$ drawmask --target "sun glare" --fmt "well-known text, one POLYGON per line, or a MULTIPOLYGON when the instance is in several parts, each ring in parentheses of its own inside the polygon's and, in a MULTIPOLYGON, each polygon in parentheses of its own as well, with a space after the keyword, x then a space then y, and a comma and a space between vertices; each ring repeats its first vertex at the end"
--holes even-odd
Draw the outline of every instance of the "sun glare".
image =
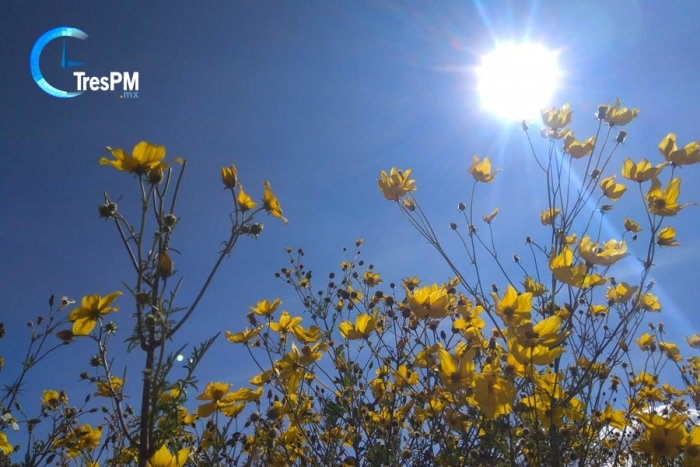
POLYGON ((551 100, 559 79, 559 71, 556 53, 548 50, 539 44, 508 44, 499 46, 495 51, 483 57, 481 65, 477 68, 478 88, 483 108, 509 121, 533 118, 542 109, 552 105, 551 100))

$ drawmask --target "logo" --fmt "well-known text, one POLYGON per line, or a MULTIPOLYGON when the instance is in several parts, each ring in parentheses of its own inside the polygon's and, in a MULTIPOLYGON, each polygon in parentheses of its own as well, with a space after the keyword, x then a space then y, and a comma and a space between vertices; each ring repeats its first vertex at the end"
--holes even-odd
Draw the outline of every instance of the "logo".
POLYGON ((64 40, 60 64, 63 69, 84 65, 84 63, 68 59, 66 38, 70 37, 84 40, 88 38, 87 34, 79 29, 70 27, 58 27, 43 34, 35 43, 30 54, 30 68, 33 79, 42 90, 55 97, 62 98, 70 98, 78 96, 87 91, 114 91, 117 84, 122 83, 123 92, 119 98, 138 98, 139 84, 139 72, 110 72, 108 76, 101 77, 87 76, 85 71, 73 71, 77 84, 77 91, 65 91, 57 88, 48 83, 41 73, 39 62, 43 49, 51 41, 63 36, 64 40))

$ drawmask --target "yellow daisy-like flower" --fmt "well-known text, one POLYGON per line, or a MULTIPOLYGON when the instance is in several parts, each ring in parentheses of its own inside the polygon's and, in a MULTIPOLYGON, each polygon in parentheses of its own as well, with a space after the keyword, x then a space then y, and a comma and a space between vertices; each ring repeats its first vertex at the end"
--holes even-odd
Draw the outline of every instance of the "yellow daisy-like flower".
POLYGON ((477 156, 473 156, 473 162, 469 169, 469 173, 471 174, 475 181, 485 183, 492 183, 494 179, 496 174, 503 169, 497 169, 492 172, 490 159, 486 156, 481 162, 477 156))
POLYGON ((283 335, 285 335, 289 332, 293 332, 298 329, 302 327, 298 324, 302 321, 302 317, 297 316, 292 318, 286 310, 283 310, 282 314, 280 318, 279 322, 273 322, 269 324, 270 329, 283 335))
POLYGON ((557 208, 551 208, 541 212, 540 218, 542 225, 546 226, 551 225, 553 221, 557 218, 561 210, 557 208))
POLYGON ((627 158, 623 163, 622 174, 626 179, 640 183, 650 180, 658 176, 666 164, 664 163, 653 166, 651 164, 647 159, 643 159, 638 163, 634 163, 631 158, 627 158))
POLYGON ((641 226, 632 220, 627 217, 625 217, 624 224, 625 230, 630 232, 637 233, 641 231, 643 231, 642 230, 641 226))
POLYGON ((249 307, 253 312, 261 316, 269 317, 277 310, 278 306, 282 303, 280 299, 278 297, 271 302, 267 300, 259 301, 256 307, 249 307))
POLYGON ((235 164, 233 164, 229 167, 221 167, 221 175, 222 181, 226 189, 233 189, 237 186, 238 182, 237 170, 235 164))
POLYGON ((586 234, 579 243, 579 256, 589 263, 597 265, 608 266, 614 264, 628 255, 625 241, 619 241, 612 239, 603 245, 599 245, 598 243, 591 241, 590 237, 586 234))
POLYGON ((165 445, 162 445, 147 462, 148 467, 183 467, 189 456, 190 452, 190 448, 188 447, 179 450, 177 454, 173 456, 165 445))
POLYGON ((116 291, 102 298, 99 294, 95 294, 83 297, 80 307, 71 311, 68 320, 74 323, 72 329, 73 335, 80 336, 88 335, 94 328, 97 321, 103 316, 113 311, 117 311, 118 307, 111 306, 112 302, 118 297, 122 295, 120 291, 116 291))
POLYGON ((492 372, 489 373, 485 372, 478 375, 475 379, 475 386, 473 400, 476 406, 482 410, 488 419, 492 419, 500 415, 505 415, 511 412, 512 408, 512 404, 516 394, 516 389, 510 381, 492 372))
POLYGON ((246 328, 244 331, 234 334, 229 331, 225 331, 225 335, 228 341, 234 343, 246 344, 252 339, 258 336, 263 327, 259 326, 251 330, 246 328))
POLYGON ((483 221, 488 224, 490 224, 497 215, 500 209, 496 208, 490 213, 492 214, 482 216, 483 221))
POLYGON ((570 105, 567 103, 558 110, 553 106, 551 110, 545 109, 541 110, 542 119, 545 126, 552 130, 559 130, 571 123, 573 115, 573 111, 570 110, 570 105))
MULTIPOLYGON (((134 148, 132 155, 127 154, 121 149, 106 148, 112 155, 116 159, 110 160, 104 157, 100 159, 100 165, 110 165, 123 172, 139 174, 140 175, 155 171, 168 169, 169 162, 163 162, 166 153, 165 146, 159 145, 153 145, 141 140, 134 148)), ((182 159, 176 158, 173 162, 182 163, 182 159)))
POLYGON ((612 201, 616 201, 623 195, 627 188, 621 184, 616 184, 615 181, 616 175, 613 175, 600 181, 600 186, 604 195, 612 201))
POLYGON ((348 321, 344 321, 339 324, 339 328, 341 335, 345 338, 350 340, 359 339, 368 339, 377 327, 377 322, 374 316, 366 314, 359 314, 355 320, 354 324, 348 321))
POLYGON ((449 306, 452 298, 448 295, 447 290, 444 286, 438 287, 436 283, 431 286, 425 286, 412 291, 407 288, 405 289, 407 297, 408 306, 418 319, 428 318, 437 319, 446 317, 449 313, 449 306))
POLYGON ((378 181, 378 185, 379 189, 387 200, 392 201, 397 201, 411 191, 416 191, 415 180, 410 179, 412 169, 408 169, 404 171, 398 170, 393 166, 389 174, 384 171, 380 171, 380 178, 378 181))
POLYGON ((263 184, 264 188, 263 199, 263 204, 264 208, 267 212, 275 217, 282 219, 285 225, 288 225, 288 220, 282 216, 282 209, 280 205, 279 201, 275 195, 274 195, 269 182, 264 180, 263 184))
POLYGON ((111 376, 109 381, 99 381, 96 383, 97 387, 97 392, 93 395, 104 397, 111 397, 112 394, 119 394, 124 383, 124 380, 115 376, 111 376))
POLYGON ((674 133, 670 133, 663 138, 658 147, 661 153, 667 161, 679 166, 694 164, 700 162, 700 142, 696 141, 689 143, 679 150, 676 144, 676 136, 674 133))
POLYGON ((661 216, 674 216, 682 209, 692 203, 685 203, 681 205, 677 205, 677 200, 680 193, 681 178, 672 178, 662 193, 661 187, 661 183, 658 178, 653 178, 650 189, 645 196, 648 203, 649 211, 653 214, 661 216))
POLYGON ((243 191, 243 186, 239 184, 239 192, 237 197, 237 201, 239 208, 243 213, 254 208, 258 204, 252 200, 252 198, 243 191))
POLYGON ((660 246, 664 246, 671 247, 680 246, 680 243, 677 242, 675 238, 675 230, 672 226, 667 226, 658 233, 657 238, 657 244, 660 246))
POLYGON ((623 126, 636 119, 639 113, 639 109, 630 109, 621 106, 620 99, 618 98, 613 105, 607 110, 605 118, 603 119, 610 127, 617 126, 623 126))
POLYGON ((4 432, 0 432, 0 451, 1 451, 7 456, 8 456, 14 452, 14 447, 8 442, 7 437, 4 432))
POLYGON ((223 403, 225 397, 229 392, 231 384, 219 382, 209 382, 205 388, 204 392, 195 398, 198 400, 211 401, 201 405, 197 409, 197 415, 200 417, 208 417, 215 411, 222 406, 227 404, 223 403))
POLYGON ((580 143, 574 136, 574 132, 570 130, 564 135, 564 142, 563 151, 567 154, 576 159, 582 158, 591 154, 595 146, 596 139, 593 136, 580 143))
POLYGON ((515 327, 531 319, 532 298, 532 294, 528 292, 520 294, 509 284, 502 298, 499 298, 496 292, 491 293, 495 306, 495 312, 503 321, 507 327, 515 327))

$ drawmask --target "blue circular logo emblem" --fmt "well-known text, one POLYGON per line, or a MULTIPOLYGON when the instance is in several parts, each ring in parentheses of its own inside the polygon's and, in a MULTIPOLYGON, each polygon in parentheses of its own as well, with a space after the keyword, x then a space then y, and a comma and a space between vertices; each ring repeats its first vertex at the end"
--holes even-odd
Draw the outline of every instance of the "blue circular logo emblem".
MULTIPOLYGON (((58 89, 49 84, 44 78, 40 70, 39 62, 42 51, 48 42, 54 39, 62 37, 71 37, 83 40, 87 39, 88 35, 84 32, 76 28, 68 27, 58 27, 45 33, 37 40, 32 49, 30 56, 30 68, 33 78, 41 89, 50 95, 61 98, 69 98, 76 97, 84 92, 69 92, 58 89)), ((60 65, 64 68, 81 65, 82 63, 68 60, 66 50, 66 44, 64 40, 62 60, 60 65)))

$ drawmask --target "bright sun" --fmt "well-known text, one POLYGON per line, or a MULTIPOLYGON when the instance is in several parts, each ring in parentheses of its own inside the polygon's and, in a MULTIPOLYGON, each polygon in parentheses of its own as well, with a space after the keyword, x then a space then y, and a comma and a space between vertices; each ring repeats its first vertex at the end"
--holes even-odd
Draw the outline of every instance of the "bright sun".
POLYGON ((483 57, 481 65, 477 68, 478 88, 483 108, 507 120, 519 120, 532 118, 542 109, 552 105, 551 99, 559 79, 559 70, 557 60, 557 54, 537 44, 504 44, 488 55, 483 57))

